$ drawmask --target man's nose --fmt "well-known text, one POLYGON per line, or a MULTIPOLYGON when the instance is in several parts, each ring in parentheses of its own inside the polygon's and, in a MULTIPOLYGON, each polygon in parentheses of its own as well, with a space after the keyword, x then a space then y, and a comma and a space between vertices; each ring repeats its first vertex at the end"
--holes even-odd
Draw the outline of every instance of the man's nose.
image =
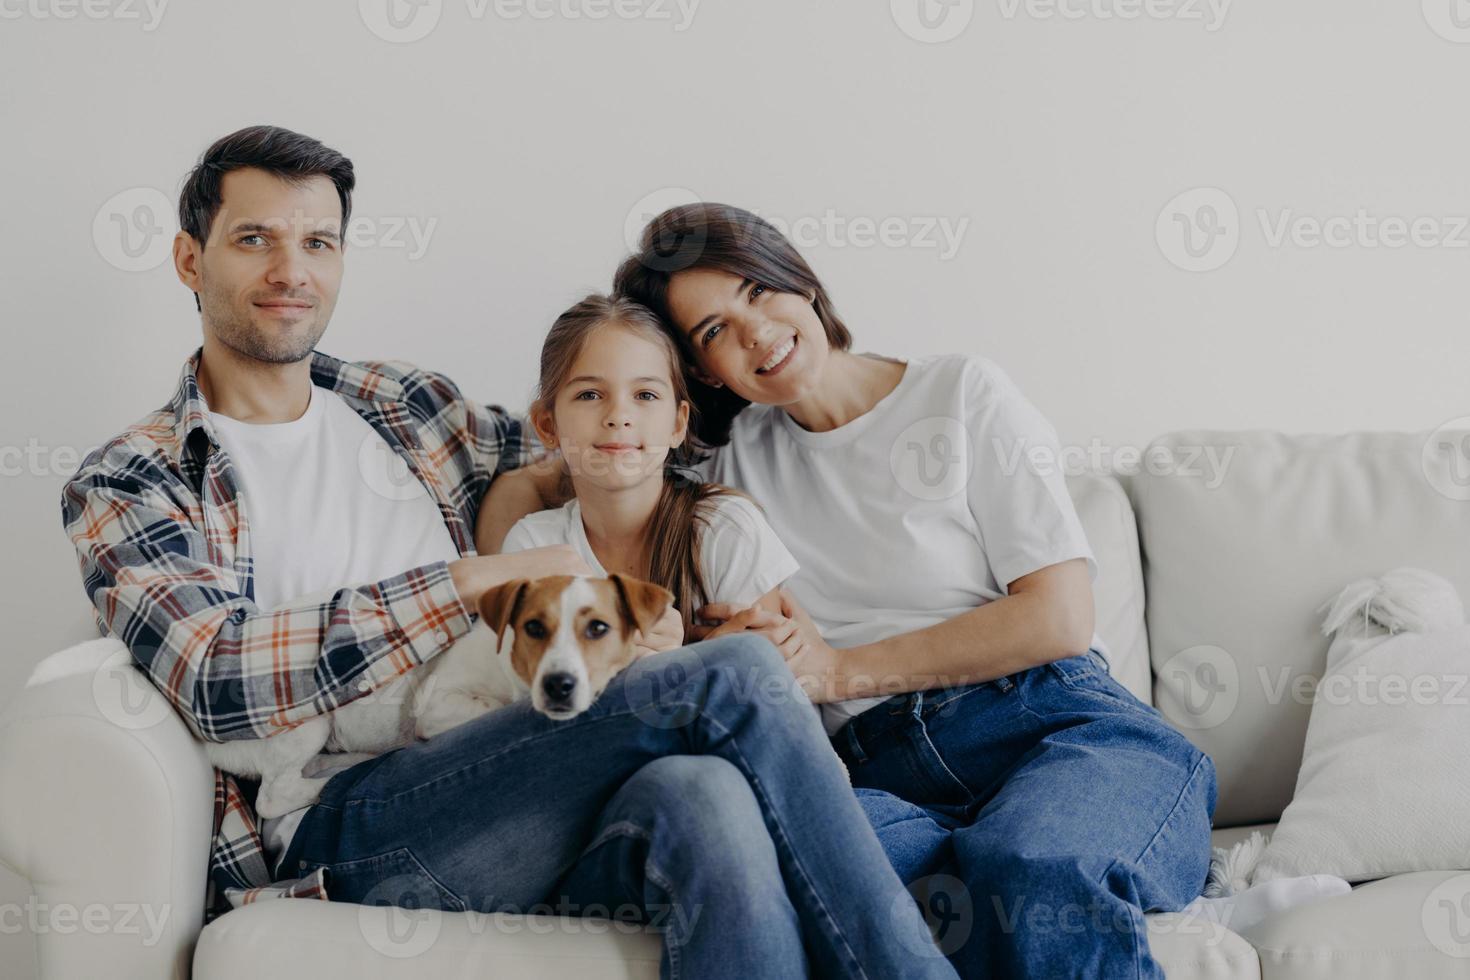
POLYGON ((267 280, 274 284, 294 288, 304 287, 308 283, 307 266, 304 258, 295 248, 283 248, 276 254, 267 272, 267 280))

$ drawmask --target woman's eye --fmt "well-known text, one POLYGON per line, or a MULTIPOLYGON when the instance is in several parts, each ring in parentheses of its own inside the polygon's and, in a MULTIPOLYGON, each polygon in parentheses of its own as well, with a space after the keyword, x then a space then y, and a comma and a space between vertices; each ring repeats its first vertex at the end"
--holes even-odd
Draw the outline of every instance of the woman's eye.
POLYGON ((752 302, 760 295, 766 291, 767 287, 762 284, 757 283, 752 285, 749 291, 749 297, 752 302))
POLYGON ((609 628, 608 624, 599 620, 593 620, 586 626, 586 635, 590 638, 596 639, 601 637, 606 634, 609 628))
POLYGON ((706 329, 701 338, 701 345, 707 347, 716 334, 721 331, 722 325, 716 324, 706 329))

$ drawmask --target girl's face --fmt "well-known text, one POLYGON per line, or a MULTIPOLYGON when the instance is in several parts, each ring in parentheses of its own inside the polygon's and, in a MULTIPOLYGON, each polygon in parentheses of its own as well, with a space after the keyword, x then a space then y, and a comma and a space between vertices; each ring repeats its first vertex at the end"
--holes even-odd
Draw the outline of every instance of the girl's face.
POLYGON ((688 402, 675 400, 668 349, 617 323, 605 323, 593 329, 586 337, 565 382, 556 394, 551 410, 537 412, 534 421, 541 440, 550 448, 560 447, 574 479, 611 490, 635 486, 650 478, 660 479, 669 450, 681 444, 686 434, 690 407, 688 402))
POLYGON ((676 326, 687 337, 696 357, 696 375, 708 384, 722 384, 752 403, 784 405, 799 401, 814 392, 830 351, 825 330, 812 305, 814 297, 775 291, 769 287, 721 270, 695 269, 673 274, 668 287, 668 308, 676 326))

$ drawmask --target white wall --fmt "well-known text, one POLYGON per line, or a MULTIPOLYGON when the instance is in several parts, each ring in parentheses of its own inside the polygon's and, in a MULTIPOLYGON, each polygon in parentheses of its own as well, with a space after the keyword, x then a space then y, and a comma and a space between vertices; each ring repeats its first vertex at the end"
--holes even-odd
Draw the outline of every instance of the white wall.
POLYGON ((200 340, 194 305, 163 257, 177 217, 161 208, 142 271, 129 271, 111 215, 176 195, 181 177, 210 140, 247 123, 272 122, 310 133, 351 156, 359 169, 356 209, 379 241, 350 249, 343 296, 321 349, 343 357, 394 356, 449 371, 473 397, 523 407, 540 338, 553 316, 587 289, 604 287, 624 248, 624 226, 670 200, 669 187, 819 226, 808 255, 865 349, 902 355, 968 349, 1001 361, 1070 443, 1118 451, 1173 428, 1430 429, 1467 412, 1470 129, 1464 125, 1470 34, 1449 18, 1455 0, 1237 2, 1194 0, 956 0, 935 32, 921 28, 910 0, 881 3, 702 0, 686 19, 673 0, 618 0, 638 17, 533 17, 527 12, 611 10, 609 0, 427 0, 415 25, 435 28, 411 44, 383 40, 385 2, 215 4, 130 0, 0 0, 4 143, 0 251, 6 375, 0 423, 3 544, 0 601, 8 647, 0 663, 0 705, 37 660, 87 627, 77 568, 58 521, 61 474, 86 450, 170 396, 180 364, 200 340), (1343 247, 1275 237, 1281 219, 1351 220, 1360 212, 1375 221, 1420 219, 1419 242, 1390 248, 1394 227, 1352 230, 1343 247), (1219 188, 1238 213, 1201 261, 1218 269, 1189 272, 1175 217, 1209 220, 1196 206, 1223 202, 1200 188, 1219 188), (956 251, 925 246, 920 233, 929 221, 964 227, 956 251), (892 219, 891 244, 869 244, 852 222, 892 219), (395 220, 428 232, 427 248, 392 246, 395 220))

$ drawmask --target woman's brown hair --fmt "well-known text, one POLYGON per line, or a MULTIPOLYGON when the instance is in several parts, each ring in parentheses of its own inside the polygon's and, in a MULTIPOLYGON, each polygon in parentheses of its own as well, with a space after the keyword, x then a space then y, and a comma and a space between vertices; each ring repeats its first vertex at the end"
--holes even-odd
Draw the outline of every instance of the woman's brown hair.
MULTIPOLYGON (((680 613, 685 635, 689 634, 695 612, 710 600, 699 563, 701 537, 708 524, 713 499, 723 495, 748 496, 723 485, 701 482, 682 469, 675 451, 665 460, 663 488, 650 523, 650 534, 644 546, 648 567, 647 579, 669 590, 680 613)), ((552 411, 557 395, 565 383, 589 335, 605 326, 619 326, 654 343, 667 354, 674 399, 691 402, 690 430, 692 434, 697 410, 691 399, 679 351, 653 311, 629 298, 593 294, 584 298, 557 318, 542 347, 537 394, 530 407, 533 414, 552 411)))
MULTIPOLYGON (((686 335, 674 324, 667 302, 668 284, 675 273, 698 269, 713 269, 749 279, 774 291, 813 296, 812 304, 832 349, 850 350, 852 338, 819 279, 789 240, 771 223, 753 213, 731 205, 701 202, 671 208, 654 217, 643 230, 637 252, 625 260, 615 274, 613 291, 652 309, 686 357, 686 365, 696 365, 695 353, 686 335)), ((725 387, 710 387, 691 375, 687 380, 693 410, 690 431, 705 447, 727 444, 732 421, 750 403, 725 387)))

